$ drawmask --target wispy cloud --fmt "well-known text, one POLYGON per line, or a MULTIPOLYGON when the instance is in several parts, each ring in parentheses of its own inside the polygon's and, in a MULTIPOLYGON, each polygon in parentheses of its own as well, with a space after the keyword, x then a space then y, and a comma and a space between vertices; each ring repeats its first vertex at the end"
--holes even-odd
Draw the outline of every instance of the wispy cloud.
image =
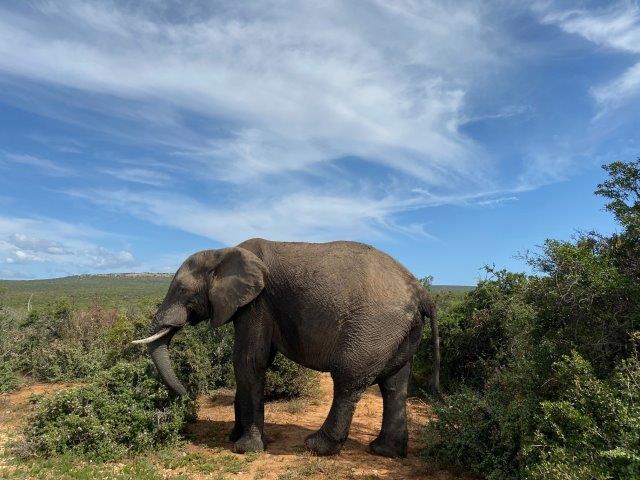
MULTIPOLYGON (((153 168, 142 165, 97 165, 95 170, 123 182, 155 187, 154 196, 102 190, 102 202, 113 204, 128 199, 118 207, 151 222, 168 225, 228 243, 254 235, 293 239, 365 238, 390 232, 428 236, 420 224, 401 225, 392 218, 402 210, 431 204, 433 197, 414 198, 409 192, 417 186, 440 199, 463 200, 495 191, 494 166, 488 153, 460 129, 467 121, 466 95, 509 62, 509 44, 495 26, 497 15, 493 8, 466 1, 450 5, 438 2, 330 2, 195 3, 187 10, 159 2, 109 3, 77 0, 63 3, 35 2, 16 8, 0 7, 0 77, 11 84, 16 77, 34 85, 24 97, 25 108, 46 109, 46 113, 90 127, 101 128, 132 143, 146 142, 161 151, 153 168), (203 181, 217 192, 215 205, 177 187, 203 181), (87 123, 79 112, 88 110, 113 120, 87 123), (345 159, 355 159, 368 165, 356 173, 345 167, 345 159)), ((522 107, 506 107, 497 113, 502 118, 523 113, 522 107)))
MULTIPOLYGON (((152 191, 110 190, 69 190, 68 194, 137 218, 159 225, 172 227, 209 238, 226 245, 234 244, 251 237, 261 237, 276 240, 326 241, 341 238, 365 240, 386 238, 390 234, 431 239, 435 239, 434 235, 426 230, 422 223, 402 224, 394 220, 394 216, 402 212, 447 204, 470 205, 488 207, 517 199, 512 195, 506 197, 502 191, 489 192, 451 197, 441 197, 421 189, 414 189, 410 192, 388 191, 384 197, 375 196, 370 192, 360 192, 356 195, 334 195, 315 192, 293 193, 261 201, 251 200, 240 202, 230 208, 213 204, 206 204, 184 195, 160 193, 152 191)), ((514 192, 522 192, 523 188, 518 187, 514 192)))
POLYGON ((600 104, 608 106, 617 106, 625 100, 640 93, 640 61, 632 67, 626 70, 620 77, 605 85, 593 88, 593 95, 600 104))
POLYGON ((72 154, 81 153, 86 146, 83 142, 73 138, 54 136, 41 133, 30 133, 27 137, 45 146, 53 151, 72 154))
POLYGON ((73 175, 74 171, 72 169, 55 162, 48 159, 26 154, 6 153, 0 153, 0 166, 4 166, 6 168, 26 168, 41 174, 58 177, 63 177, 73 175))
MULTIPOLYGON (((452 7, 431 3, 401 2, 392 6, 376 2, 359 6, 337 2, 290 4, 270 1, 259 8, 232 2, 200 8, 195 16, 167 23, 161 8, 149 1, 135 8, 94 2, 67 2, 63 4, 37 3, 28 16, 5 10, 0 20, 0 71, 81 91, 141 101, 151 108, 157 103, 201 114, 223 125, 221 133, 199 138, 199 145, 181 145, 187 157, 197 154, 219 178, 238 183, 264 173, 305 170, 313 165, 349 155, 359 156, 432 184, 477 183, 487 166, 482 150, 459 131, 466 89, 476 69, 500 63, 491 44, 500 41, 489 25, 489 13, 471 4, 452 7)), ((165 131, 159 140, 170 141, 165 131)))
POLYGON ((518 116, 529 114, 535 110, 531 105, 506 105, 496 112, 492 112, 481 114, 466 118, 464 123, 470 123, 488 120, 498 120, 509 119, 518 116))
POLYGON ((73 195, 159 225, 172 227, 213 239, 223 244, 233 244, 254 236, 264 237, 277 240, 297 239, 312 241, 320 241, 338 238, 362 238, 368 236, 380 236, 384 234, 387 216, 408 205, 393 198, 378 199, 303 193, 293 194, 263 202, 250 201, 236 205, 232 208, 207 205, 183 195, 152 192, 135 192, 128 190, 95 190, 68 192, 73 195))
MULTIPOLYGON (((38 115, 32 131, 21 134, 38 144, 0 159, 1 165, 58 177, 78 172, 72 181, 58 182, 51 178, 30 205, 42 205, 54 196, 70 217, 96 213, 97 223, 107 218, 111 227, 154 235, 175 229, 229 244, 254 236, 292 240, 428 238, 432 235, 428 207, 451 205, 491 208, 515 200, 515 195, 567 177, 588 148, 575 148, 591 117, 589 93, 579 88, 558 99, 544 89, 556 74, 557 48, 571 33, 589 40, 566 43, 579 46, 585 58, 596 50, 628 53, 632 63, 638 52, 637 3, 622 3, 609 7, 566 9, 549 3, 537 4, 537 16, 518 2, 431 1, 295 2, 275 0, 260 2, 191 2, 187 5, 160 1, 35 0, 0 4, 0 101, 38 115), (556 25, 567 34, 548 35, 549 25, 556 25)), ((92 269, 105 265, 127 265, 130 249, 110 246, 104 252, 100 238, 78 232, 49 234, 43 223, 5 228, 0 256, 9 262, 59 262, 63 257, 92 269)), ((639 72, 630 64, 628 70, 590 92, 602 110, 636 94, 639 72)))
POLYGON ((141 168, 106 168, 101 170, 102 172, 124 181, 128 182, 145 184, 155 186, 162 186, 169 183, 170 178, 167 174, 157 171, 141 168))
MULTIPOLYGON (((598 9, 576 9, 546 12, 542 18, 544 22, 557 25, 567 32, 579 35, 598 45, 634 55, 640 54, 640 7, 634 0, 614 3, 598 9)), ((605 108, 609 108, 618 106, 627 99, 640 93, 640 60, 624 72, 617 78, 603 85, 595 86, 592 91, 593 95, 597 102, 605 108)))

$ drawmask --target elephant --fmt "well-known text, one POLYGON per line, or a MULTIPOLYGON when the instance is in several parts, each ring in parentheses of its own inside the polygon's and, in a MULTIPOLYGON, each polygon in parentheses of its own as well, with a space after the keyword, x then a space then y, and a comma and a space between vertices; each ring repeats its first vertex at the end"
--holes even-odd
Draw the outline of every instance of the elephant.
POLYGON ((175 333, 188 323, 193 325, 208 318, 213 329, 231 321, 234 326, 233 366, 237 385, 234 404, 235 424, 229 436, 237 453, 265 450, 264 397, 265 372, 278 352, 304 367, 331 374, 333 382, 333 399, 329 414, 320 429, 305 439, 305 446, 315 455, 337 455, 347 438, 356 405, 363 391, 377 382, 383 399, 383 415, 380 435, 368 445, 371 453, 391 457, 406 457, 408 440, 406 401, 412 358, 421 339, 426 318, 430 319, 434 365, 432 371, 431 387, 437 392, 439 388, 439 345, 435 304, 429 292, 399 263, 388 255, 368 245, 350 241, 315 243, 271 241, 257 238, 245 241, 234 247, 201 251, 188 257, 173 277, 166 296, 153 317, 150 336, 135 342, 145 344, 163 382, 174 394, 185 395, 186 391, 172 368, 168 348, 175 333))

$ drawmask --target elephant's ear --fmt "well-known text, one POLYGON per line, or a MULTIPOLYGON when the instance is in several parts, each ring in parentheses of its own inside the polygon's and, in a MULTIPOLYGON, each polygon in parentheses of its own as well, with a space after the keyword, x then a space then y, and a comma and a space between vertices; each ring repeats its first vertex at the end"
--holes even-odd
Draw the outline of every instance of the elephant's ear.
POLYGON ((209 290, 208 294, 211 308, 211 323, 214 328, 227 322, 239 308, 247 304, 257 297, 264 287, 267 270, 263 262, 254 253, 242 248, 234 247, 228 249, 222 256, 221 260, 209 275, 209 290))

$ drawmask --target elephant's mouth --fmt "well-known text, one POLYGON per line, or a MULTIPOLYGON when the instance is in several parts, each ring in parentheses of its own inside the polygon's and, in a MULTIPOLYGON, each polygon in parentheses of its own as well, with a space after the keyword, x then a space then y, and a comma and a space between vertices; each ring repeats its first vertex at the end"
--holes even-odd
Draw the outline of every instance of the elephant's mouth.
POLYGON ((133 343, 140 344, 147 344, 149 353, 153 361, 164 384, 173 392, 178 395, 187 395, 187 391, 176 375, 171 363, 168 350, 168 347, 173 337, 181 327, 164 327, 152 335, 144 339, 134 341, 133 343))

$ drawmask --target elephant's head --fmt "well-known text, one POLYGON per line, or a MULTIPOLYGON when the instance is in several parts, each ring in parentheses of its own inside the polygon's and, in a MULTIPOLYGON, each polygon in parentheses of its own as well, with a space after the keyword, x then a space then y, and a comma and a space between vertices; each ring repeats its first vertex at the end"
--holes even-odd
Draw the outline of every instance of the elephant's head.
POLYGON ((148 344, 149 353, 162 379, 168 388, 178 395, 186 394, 186 390, 175 374, 169 358, 168 347, 174 334, 187 323, 194 325, 208 318, 214 328, 229 321, 237 310, 257 297, 265 286, 266 268, 263 262, 251 252, 243 248, 235 247, 218 250, 206 250, 192 255, 183 263, 174 276, 164 299, 153 319, 150 337, 132 342, 139 344, 148 344))

